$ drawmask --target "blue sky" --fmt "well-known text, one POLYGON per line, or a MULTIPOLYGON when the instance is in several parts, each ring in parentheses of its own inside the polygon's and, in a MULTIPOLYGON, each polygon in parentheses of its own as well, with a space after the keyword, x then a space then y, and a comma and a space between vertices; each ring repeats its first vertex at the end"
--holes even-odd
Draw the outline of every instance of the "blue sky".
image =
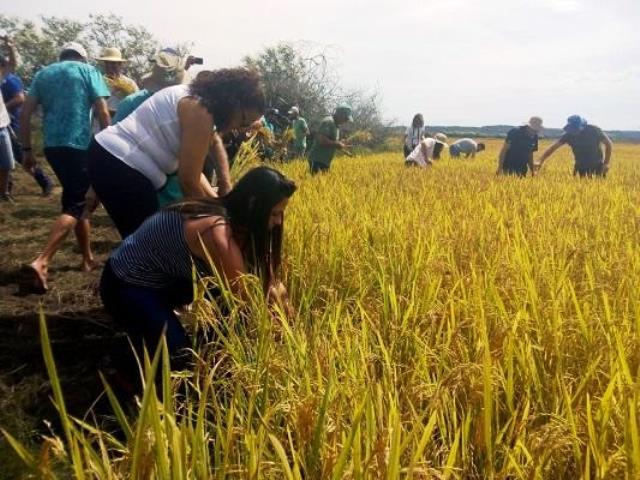
POLYGON ((188 41, 195 43, 194 53, 204 57, 208 68, 238 64, 243 55, 280 41, 306 42, 329 46, 345 86, 381 91, 385 117, 407 124, 415 112, 423 112, 428 124, 469 125, 516 124, 534 114, 542 116, 549 127, 560 127, 568 115, 578 113, 606 129, 640 129, 640 0, 414 0, 410 2, 327 0, 311 2, 284 0, 235 0, 228 3, 197 0, 162 2, 72 0, 56 3, 40 0, 24 0, 3 6, 3 13, 33 18, 40 14, 85 18, 90 13, 117 13, 130 22, 144 25, 166 44, 188 41))

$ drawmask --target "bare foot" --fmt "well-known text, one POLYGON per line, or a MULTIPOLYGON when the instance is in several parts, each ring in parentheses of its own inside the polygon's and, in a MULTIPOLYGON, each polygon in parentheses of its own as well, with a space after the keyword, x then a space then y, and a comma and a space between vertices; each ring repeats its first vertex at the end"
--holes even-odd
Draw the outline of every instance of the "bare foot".
POLYGON ((28 265, 28 267, 31 271, 33 275, 33 283, 32 285, 35 293, 43 294, 47 292, 48 288, 47 280, 48 274, 48 266, 37 260, 28 265))
POLYGON ((92 272, 92 271, 100 266, 100 262, 97 261, 93 258, 87 260, 83 260, 82 267, 81 267, 83 271, 87 273, 92 272))

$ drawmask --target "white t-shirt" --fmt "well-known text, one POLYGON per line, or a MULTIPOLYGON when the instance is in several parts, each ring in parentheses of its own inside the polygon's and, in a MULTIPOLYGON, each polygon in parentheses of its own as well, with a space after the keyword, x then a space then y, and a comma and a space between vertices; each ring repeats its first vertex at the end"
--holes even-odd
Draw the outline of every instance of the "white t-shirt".
POLYGON ((437 143, 435 139, 431 138, 425 138, 420 142, 406 158, 406 162, 411 162, 415 163, 421 167, 426 167, 428 164, 427 160, 432 160, 435 147, 436 143, 437 143), (426 148, 427 154, 425 157, 425 149, 426 148), (423 149, 423 144, 425 146, 423 149))
POLYGON ((459 150, 460 153, 469 154, 476 153, 478 147, 477 142, 470 138, 462 138, 451 145, 456 147, 455 148, 459 150))
MULTIPOLYGON (((0 94, 0 128, 4 128, 10 125, 10 117, 8 112, 4 100, 0 94)), ((0 71, 0 84, 4 79, 4 77, 0 71)))
POLYGON ((138 171, 148 178, 156 189, 162 188, 166 182, 167 175, 174 174, 177 170, 181 131, 177 108, 180 100, 190 95, 189 85, 177 85, 160 90, 144 102, 126 118, 114 125, 110 126, 96 135, 95 140, 110 153, 132 168, 138 171))
POLYGON ((412 149, 416 147, 419 143, 425 133, 425 127, 415 127, 409 126, 406 130, 405 134, 406 136, 405 144, 408 148, 412 149))

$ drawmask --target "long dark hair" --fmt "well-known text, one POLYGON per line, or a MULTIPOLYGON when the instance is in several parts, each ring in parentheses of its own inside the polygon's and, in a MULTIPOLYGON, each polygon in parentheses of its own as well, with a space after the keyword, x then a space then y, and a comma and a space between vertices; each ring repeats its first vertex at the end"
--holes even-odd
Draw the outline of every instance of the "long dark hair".
POLYGON ((250 272, 262 278, 265 290, 277 276, 281 261, 283 224, 268 228, 272 209, 283 200, 291 197, 297 188, 295 183, 276 170, 262 165, 251 170, 242 177, 228 194, 220 198, 198 199, 185 201, 175 204, 169 208, 180 212, 184 218, 189 219, 212 215, 220 215, 225 217, 234 231, 246 237, 243 247, 243 255, 250 272))
POLYGON ((415 128, 420 128, 424 127, 424 119, 422 114, 418 113, 413 118, 412 123, 412 127, 415 128))
POLYGON ((239 67, 200 72, 192 82, 190 86, 190 91, 213 117, 215 125, 219 130, 226 129, 235 110, 242 109, 250 109, 262 112, 265 108, 265 93, 260 74, 255 70, 239 67))

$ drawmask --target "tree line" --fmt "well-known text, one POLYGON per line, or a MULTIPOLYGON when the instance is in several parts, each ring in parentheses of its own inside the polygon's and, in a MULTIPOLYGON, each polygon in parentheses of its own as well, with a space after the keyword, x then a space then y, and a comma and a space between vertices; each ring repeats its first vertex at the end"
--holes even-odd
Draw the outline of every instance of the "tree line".
MULTIPOLYGON (((312 131, 325 115, 330 114, 338 103, 349 103, 353 109, 354 123, 348 127, 356 143, 364 147, 375 148, 383 143, 388 132, 388 125, 383 122, 379 92, 345 88, 336 72, 336 66, 328 48, 315 45, 284 42, 245 56, 242 60, 242 65, 259 70, 263 77, 269 107, 278 109, 284 113, 293 105, 299 106, 312 131)), ((39 68, 56 61, 60 46, 71 41, 78 41, 86 48, 92 58, 98 57, 101 48, 117 46, 129 61, 127 74, 138 82, 150 69, 149 60, 162 47, 156 37, 143 26, 130 24, 121 17, 113 14, 99 15, 90 15, 87 21, 51 16, 41 16, 34 20, 0 14, 0 32, 12 37, 20 54, 21 62, 18 72, 27 86, 39 68)), ((188 41, 171 46, 186 55, 192 45, 188 41)))

